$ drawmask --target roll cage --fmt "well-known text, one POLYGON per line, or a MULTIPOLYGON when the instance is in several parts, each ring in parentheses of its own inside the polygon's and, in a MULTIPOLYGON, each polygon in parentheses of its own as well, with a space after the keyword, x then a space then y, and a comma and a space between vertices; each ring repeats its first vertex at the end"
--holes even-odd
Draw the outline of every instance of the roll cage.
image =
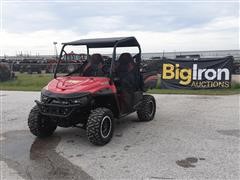
POLYGON ((116 60, 116 48, 119 47, 138 47, 139 52, 136 56, 136 64, 138 68, 138 72, 140 68, 141 56, 141 48, 136 38, 134 37, 116 37, 114 38, 107 38, 87 39, 83 39, 75 41, 65 43, 61 43, 63 44, 60 54, 58 62, 54 72, 54 78, 58 77, 57 76, 57 71, 64 52, 65 52, 64 49, 66 46, 74 46, 85 45, 87 49, 87 60, 89 60, 89 49, 92 48, 113 48, 112 59, 110 69, 110 73, 109 75, 111 79, 112 77, 113 69, 113 65, 116 60))

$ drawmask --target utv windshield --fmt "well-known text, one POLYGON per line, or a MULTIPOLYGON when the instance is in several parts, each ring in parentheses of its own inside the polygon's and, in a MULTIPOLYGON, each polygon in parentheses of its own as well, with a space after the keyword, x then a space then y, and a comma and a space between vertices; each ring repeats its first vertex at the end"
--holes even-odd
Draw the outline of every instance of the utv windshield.
MULTIPOLYGON (((60 60, 58 61, 58 65, 56 69, 56 73, 60 76, 75 75, 73 74, 77 73, 77 70, 81 70, 81 68, 87 61, 87 54, 85 53, 81 53, 81 51, 80 51, 75 48, 64 48, 61 53, 60 60)), ((80 73, 79 71, 78 74, 80 73)))
POLYGON ((101 53, 94 53, 87 55, 87 53, 78 53, 81 52, 85 52, 83 51, 79 51, 83 48, 79 46, 67 46, 62 50, 60 58, 60 60, 57 67, 56 72, 58 76, 78 76, 99 77, 104 77, 109 76, 109 72, 111 63, 111 59, 109 56, 100 54, 101 53))

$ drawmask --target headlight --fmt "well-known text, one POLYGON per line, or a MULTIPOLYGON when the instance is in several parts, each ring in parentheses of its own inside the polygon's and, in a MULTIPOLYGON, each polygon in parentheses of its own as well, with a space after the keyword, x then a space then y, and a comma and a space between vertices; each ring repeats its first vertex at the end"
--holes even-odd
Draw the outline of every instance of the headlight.
POLYGON ((87 104, 89 100, 87 96, 78 98, 64 99, 66 98, 51 98, 42 94, 41 95, 41 102, 46 103, 56 104, 67 105, 72 104, 85 105, 87 104))
POLYGON ((84 97, 73 99, 71 101, 72 104, 77 104, 84 105, 88 103, 88 99, 86 96, 84 97))
POLYGON ((47 102, 48 101, 48 97, 42 94, 41 95, 41 102, 47 102))

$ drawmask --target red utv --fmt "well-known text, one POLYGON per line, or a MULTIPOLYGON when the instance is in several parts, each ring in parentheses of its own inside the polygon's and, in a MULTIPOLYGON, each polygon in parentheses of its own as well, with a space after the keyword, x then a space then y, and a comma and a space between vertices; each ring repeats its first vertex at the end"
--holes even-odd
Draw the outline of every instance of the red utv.
POLYGON ((57 126, 64 127, 80 127, 86 129, 88 140, 95 145, 103 145, 109 142, 113 136, 114 126, 114 119, 122 117, 137 111, 139 121, 151 121, 154 117, 156 109, 155 100, 153 96, 145 94, 143 88, 143 79, 140 72, 141 54, 141 49, 139 44, 135 37, 122 37, 119 38, 84 39, 63 44, 58 63, 54 75, 54 79, 45 87, 41 90, 41 101, 36 101, 36 106, 34 106, 29 115, 28 124, 31 132, 38 137, 46 137, 51 135, 55 130, 57 126), (59 66, 66 52, 65 49, 68 46, 86 46, 88 59, 85 63, 66 75, 58 76, 60 71, 59 66), (89 55, 89 48, 113 48, 112 58, 109 59, 110 63, 103 60, 102 54, 95 54, 89 55), (139 53, 133 57, 130 53, 122 53, 116 60, 116 47, 138 47, 139 53))

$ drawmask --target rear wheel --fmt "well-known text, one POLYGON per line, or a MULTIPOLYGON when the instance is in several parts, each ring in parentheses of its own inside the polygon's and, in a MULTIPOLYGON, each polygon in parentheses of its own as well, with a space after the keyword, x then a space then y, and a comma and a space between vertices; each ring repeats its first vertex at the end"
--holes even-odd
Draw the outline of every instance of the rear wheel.
POLYGON ((28 125, 30 130, 32 134, 38 137, 47 137, 53 134, 53 133, 57 127, 57 124, 49 118, 40 114, 38 106, 34 106, 31 111, 29 115, 28 121, 28 125))
POLYGON ((137 109, 137 114, 140 121, 149 121, 153 120, 156 110, 156 103, 154 97, 150 95, 144 95, 143 98, 142 102, 138 110, 137 109))
POLYGON ((90 142, 96 145, 104 145, 108 143, 111 139, 113 135, 114 127, 114 121, 113 114, 110 109, 104 108, 97 108, 93 110, 92 110, 88 119, 86 128, 87 130, 87 135, 90 142))

